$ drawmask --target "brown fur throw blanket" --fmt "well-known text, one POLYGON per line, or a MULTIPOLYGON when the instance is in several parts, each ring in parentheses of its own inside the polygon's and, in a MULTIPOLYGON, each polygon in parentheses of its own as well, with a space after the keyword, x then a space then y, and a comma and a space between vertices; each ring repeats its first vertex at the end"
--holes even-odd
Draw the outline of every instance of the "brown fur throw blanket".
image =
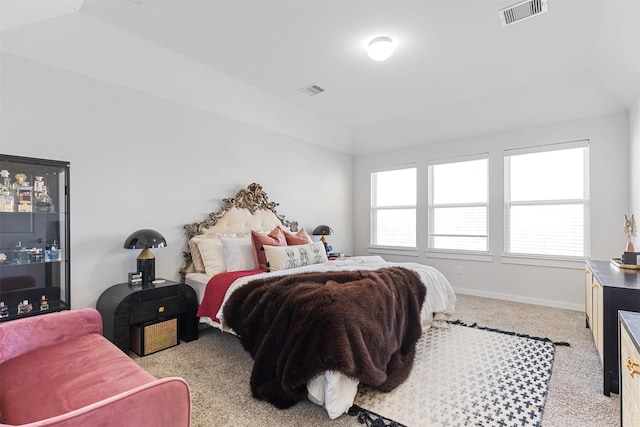
POLYGON ((255 358, 250 382, 254 398, 268 401, 279 408, 287 408, 306 398, 308 381, 328 370, 336 371, 383 391, 390 391, 404 381, 409 375, 415 355, 415 345, 421 334, 420 310, 426 296, 426 288, 415 272, 399 267, 393 267, 370 271, 315 272, 253 280, 236 290, 225 304, 224 317, 229 326, 239 335, 242 345, 255 358))

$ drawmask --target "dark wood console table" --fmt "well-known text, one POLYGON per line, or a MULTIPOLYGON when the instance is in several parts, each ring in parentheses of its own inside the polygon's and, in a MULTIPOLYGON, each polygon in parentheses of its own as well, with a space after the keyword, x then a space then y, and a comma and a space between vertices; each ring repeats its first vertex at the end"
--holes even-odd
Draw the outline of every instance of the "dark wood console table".
POLYGON ((187 342, 198 339, 198 319, 196 315, 198 306, 196 293, 190 286, 166 280, 164 283, 152 284, 145 286, 122 283, 112 286, 103 292, 97 302, 96 308, 102 314, 103 328, 103 335, 117 346, 124 352, 128 354, 130 347, 130 326, 164 318, 179 317, 179 339, 187 342))
POLYGON ((588 260, 585 275, 585 302, 587 326, 591 328, 603 368, 603 393, 609 397, 610 392, 619 393, 618 310, 640 312, 640 270, 619 268, 610 261, 598 261, 588 260))

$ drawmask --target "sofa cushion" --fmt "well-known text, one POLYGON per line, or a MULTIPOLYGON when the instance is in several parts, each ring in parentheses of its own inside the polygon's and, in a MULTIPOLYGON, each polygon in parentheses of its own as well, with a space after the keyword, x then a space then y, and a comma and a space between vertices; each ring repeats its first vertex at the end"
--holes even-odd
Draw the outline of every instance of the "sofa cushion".
POLYGON ((58 344, 22 354, 0 364, 0 412, 2 416, 1 423, 21 425, 60 415, 86 406, 155 380, 153 376, 144 370, 120 350, 101 335, 89 334, 58 344))

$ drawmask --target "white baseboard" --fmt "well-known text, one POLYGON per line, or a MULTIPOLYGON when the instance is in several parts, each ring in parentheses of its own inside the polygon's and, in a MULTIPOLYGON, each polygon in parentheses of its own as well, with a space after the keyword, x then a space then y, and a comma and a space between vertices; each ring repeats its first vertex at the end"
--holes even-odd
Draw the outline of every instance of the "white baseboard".
POLYGON ((575 304, 551 300, 535 298, 524 297, 516 295, 492 292, 480 291, 473 289, 453 287, 456 293, 481 297, 495 299, 531 304, 565 309, 584 312, 585 310, 585 306, 580 304, 575 304))

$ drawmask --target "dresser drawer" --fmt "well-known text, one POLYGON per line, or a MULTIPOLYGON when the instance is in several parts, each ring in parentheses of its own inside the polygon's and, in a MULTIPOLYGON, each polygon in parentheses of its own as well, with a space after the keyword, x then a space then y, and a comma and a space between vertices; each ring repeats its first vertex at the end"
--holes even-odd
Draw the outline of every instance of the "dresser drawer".
POLYGON ((150 321, 162 317, 169 317, 178 315, 184 313, 186 305, 184 297, 181 295, 176 295, 142 303, 131 306, 129 324, 136 324, 150 321))
POLYGON ((640 356, 629 335, 624 326, 620 328, 621 355, 620 366, 621 372, 622 404, 622 427, 640 427, 640 356))

